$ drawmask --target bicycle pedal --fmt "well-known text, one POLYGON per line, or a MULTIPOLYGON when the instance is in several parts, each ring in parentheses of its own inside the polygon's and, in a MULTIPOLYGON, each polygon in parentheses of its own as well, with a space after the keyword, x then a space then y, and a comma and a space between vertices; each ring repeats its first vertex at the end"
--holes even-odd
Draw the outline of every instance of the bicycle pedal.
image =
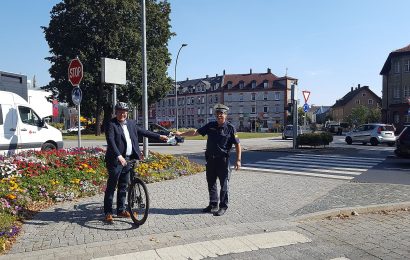
POLYGON ((146 209, 145 208, 145 204, 140 204, 140 208, 146 209))

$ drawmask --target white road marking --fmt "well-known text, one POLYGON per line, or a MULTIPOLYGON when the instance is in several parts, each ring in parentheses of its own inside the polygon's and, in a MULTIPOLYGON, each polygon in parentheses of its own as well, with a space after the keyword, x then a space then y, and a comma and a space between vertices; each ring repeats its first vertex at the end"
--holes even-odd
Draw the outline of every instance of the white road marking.
POLYGON ((95 258, 93 259, 106 260, 146 259, 158 260, 165 259, 203 259, 209 257, 215 257, 228 254, 239 253, 271 248, 291 245, 301 243, 307 243, 312 241, 309 238, 295 231, 278 231, 259 234, 241 236, 216 240, 186 244, 139 252, 99 258, 95 258))

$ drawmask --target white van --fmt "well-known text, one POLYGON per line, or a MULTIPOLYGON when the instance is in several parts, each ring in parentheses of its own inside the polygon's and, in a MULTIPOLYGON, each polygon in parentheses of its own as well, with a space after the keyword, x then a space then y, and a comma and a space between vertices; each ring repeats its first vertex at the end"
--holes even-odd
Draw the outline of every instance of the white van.
POLYGON ((59 149, 63 148, 63 144, 62 133, 57 129, 47 124, 43 118, 40 118, 33 108, 21 97, 14 93, 4 91, 0 91, 0 155, 11 155, 18 152, 31 149, 40 150, 46 150, 59 149))

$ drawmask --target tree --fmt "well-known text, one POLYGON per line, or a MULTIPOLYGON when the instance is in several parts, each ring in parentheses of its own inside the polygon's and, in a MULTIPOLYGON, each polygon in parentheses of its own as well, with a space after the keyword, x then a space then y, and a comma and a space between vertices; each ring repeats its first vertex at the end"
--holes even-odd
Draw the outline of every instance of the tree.
POLYGON ((347 122, 351 125, 356 125, 356 126, 367 123, 373 123, 380 122, 381 118, 381 112, 380 108, 376 108, 372 109, 362 105, 357 107, 353 108, 351 113, 347 118, 347 122))
MULTIPOLYGON (((97 120, 97 126, 101 125, 102 110, 104 113, 105 120, 109 119, 112 109, 111 98, 112 86, 101 82, 101 57, 116 58, 127 62, 127 85, 118 87, 118 99, 130 103, 135 106, 141 103, 142 95, 141 20, 141 6, 138 0, 64 0, 53 7, 51 13, 51 19, 48 27, 42 27, 49 45, 51 56, 46 58, 51 64, 50 73, 52 80, 45 88, 52 91, 59 101, 72 103, 71 98, 71 86, 67 78, 67 72, 69 61, 77 56, 82 61, 84 69, 84 76, 80 86, 83 92, 83 100, 81 104, 82 114, 88 117, 94 116, 97 120)), ((155 102, 163 97, 172 87, 171 79, 167 75, 167 67, 171 61, 167 46, 169 39, 174 35, 170 30, 170 4, 165 1, 147 0, 146 6, 147 22, 147 60, 148 82, 148 97, 149 103, 155 102)), ((96 134, 100 134, 100 127, 96 127, 96 134)))

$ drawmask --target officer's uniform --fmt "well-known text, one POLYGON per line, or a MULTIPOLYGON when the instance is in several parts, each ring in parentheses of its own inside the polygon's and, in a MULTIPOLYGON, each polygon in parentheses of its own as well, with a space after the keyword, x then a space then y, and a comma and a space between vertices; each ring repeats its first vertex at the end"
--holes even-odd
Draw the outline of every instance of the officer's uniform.
MULTIPOLYGON (((206 173, 210 202, 210 206, 216 206, 218 205, 217 178, 219 178, 221 188, 220 193, 220 199, 219 208, 227 209, 229 200, 228 195, 228 186, 231 172, 229 160, 229 153, 233 144, 239 144, 239 140, 233 125, 227 121, 220 127, 216 121, 215 122, 211 122, 198 129, 197 132, 203 136, 208 135, 206 150, 205 154, 206 162, 206 173)), ((219 104, 215 107, 215 111, 220 111, 225 112, 230 109, 223 104, 219 104)))

